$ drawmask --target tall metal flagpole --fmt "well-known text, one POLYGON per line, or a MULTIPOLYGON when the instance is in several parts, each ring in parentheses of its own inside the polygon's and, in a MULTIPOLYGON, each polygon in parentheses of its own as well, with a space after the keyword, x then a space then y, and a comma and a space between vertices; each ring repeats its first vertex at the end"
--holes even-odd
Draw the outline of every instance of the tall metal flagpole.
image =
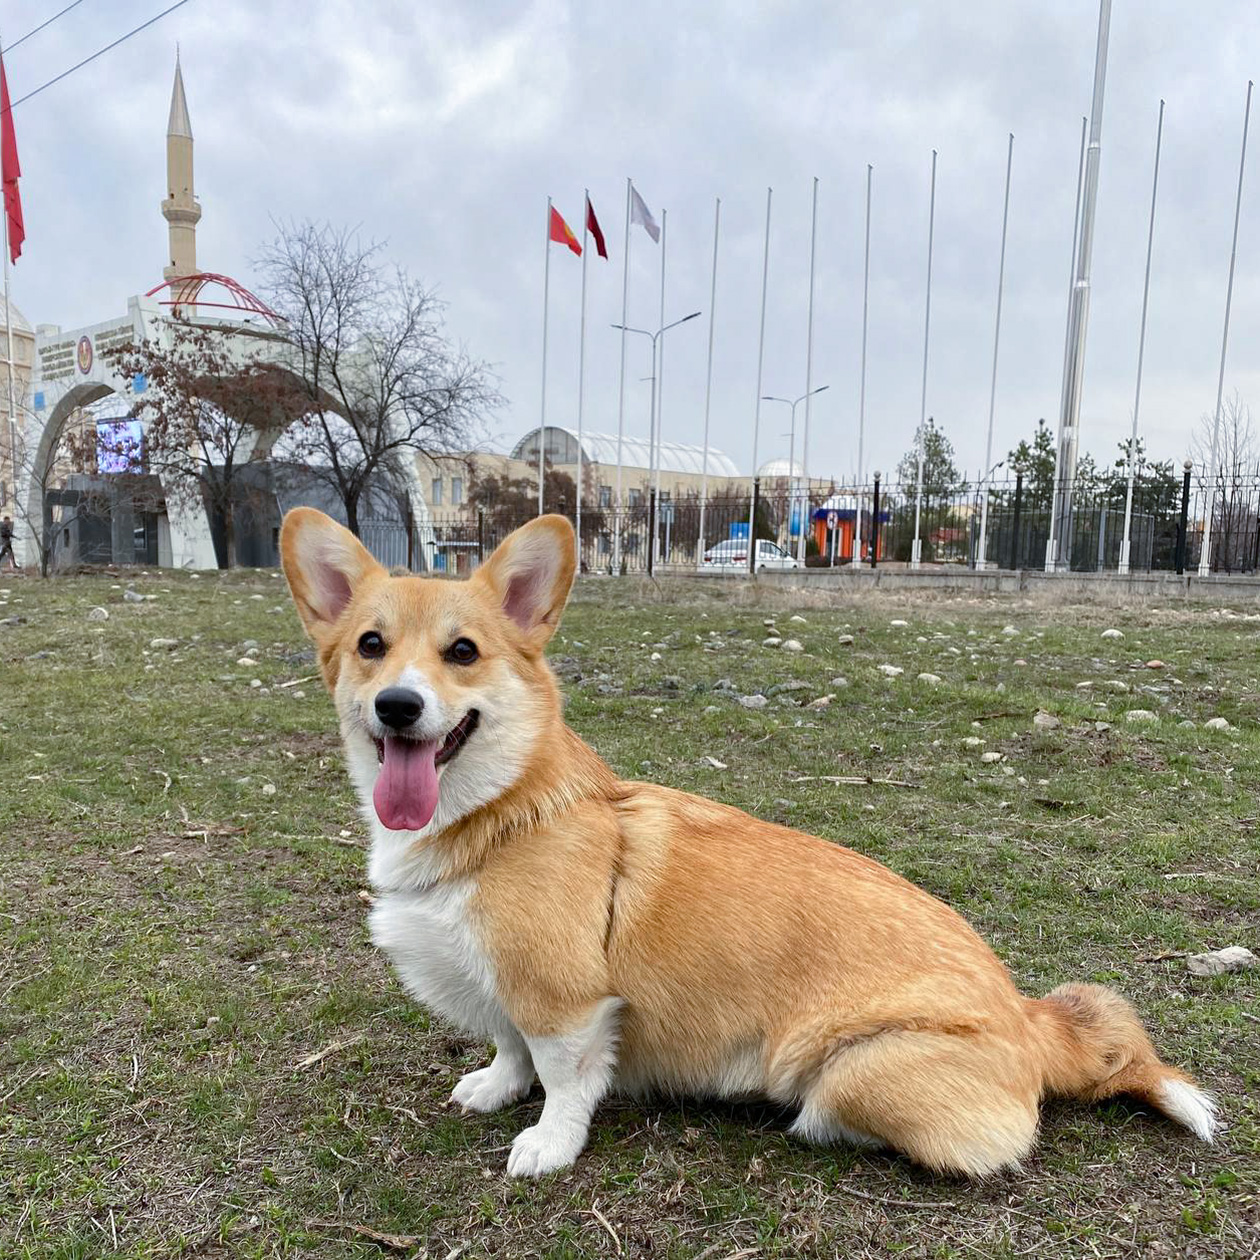
POLYGON ((925 315, 925 323, 920 422, 916 439, 916 479, 915 522, 910 564, 915 570, 921 566, 921 538, 920 534, 924 452, 924 430, 926 422, 926 396, 927 390, 931 283, 934 234, 934 215, 937 151, 933 149, 932 159, 925 315))
POLYGON ((763 275, 758 350, 754 423, 748 544, 749 573, 755 573, 756 540, 755 535, 755 518, 759 486, 759 478, 757 468, 761 402, 768 281, 768 270, 772 197, 773 188, 767 188, 765 241, 763 259, 763 275))
POLYGON ((857 482, 855 500, 857 509, 853 537, 852 563, 856 566, 861 558, 862 513, 864 497, 864 439, 867 343, 869 298, 871 198, 873 165, 867 164, 863 302, 858 441, 857 482))
MULTIPOLYGON (((651 471, 654 512, 652 546, 656 547, 661 524, 660 473, 660 437, 662 425, 663 395, 664 339, 660 338, 659 362, 653 365, 653 387, 656 399, 655 410, 655 422, 651 436, 651 471)), ((665 323, 665 281, 667 210, 662 209, 660 247, 661 259, 660 314, 658 328, 663 328, 665 323)))
MULTIPOLYGON (((1080 147, 1078 162, 1078 180, 1074 211, 1073 239, 1070 259, 1069 286, 1062 373, 1061 394, 1066 395, 1072 343, 1072 320, 1079 235, 1087 148, 1088 118, 1082 116, 1080 147)), ((1054 472, 1051 490, 1051 516, 1045 556, 1045 571, 1053 571, 1055 524, 1055 488, 1059 484, 1062 447, 1056 444, 1054 472)))
MULTIPOLYGON (((814 310, 818 177, 813 178, 807 321, 806 371, 805 384, 805 415, 802 440, 802 490, 799 511, 797 556, 800 564, 804 566, 806 550, 806 535, 809 499, 808 479, 809 473, 809 441, 812 395, 812 357, 814 310)), ((789 507, 789 530, 792 513, 789 507)), ((789 479, 793 471, 789 465, 789 479)))
POLYGON ((1140 401, 1151 267, 1159 169, 1165 101, 1160 99, 1151 201, 1140 326, 1137 372, 1131 434, 1128 456, 1126 500, 1123 534, 1118 569, 1119 574, 1127 574, 1130 570, 1131 540, 1131 526, 1137 449, 1140 401))
POLYGON ((1111 0, 1100 0, 1100 6, 1089 135, 1070 321, 1069 369, 1065 377, 1059 426, 1057 466, 1058 476, 1053 494, 1047 570, 1071 568, 1073 492, 1079 448, 1079 424, 1088 319, 1093 232, 1098 186, 1111 0))
POLYGON ((8 219, 7 213, 3 213, 4 222, 3 247, 5 326, 7 349, 7 397, 11 487, 16 502, 18 496, 17 441, 17 427, 15 397, 15 373, 10 298, 9 275, 10 265, 8 219))
POLYGON ((1235 269, 1236 253, 1253 83, 1248 82, 1233 232, 1226 301, 1217 397, 1214 423, 1209 484, 1209 501, 1198 570, 1199 576, 1208 576, 1211 565, 1210 542, 1217 490, 1218 444, 1223 392, 1223 385, 1235 269))
POLYGON ((538 515, 542 515, 544 508, 544 468, 547 366, 547 347, 549 292, 550 233, 552 204, 552 198, 548 195, 545 228, 545 252, 543 319, 542 330, 542 369, 540 419, 538 446, 538 515))
POLYGON ((622 305, 618 413, 616 484, 613 559, 613 572, 619 576, 621 569, 621 549, 623 514, 623 446, 624 424, 626 346, 627 335, 625 328, 628 321, 628 286, 630 247, 630 221, 632 180, 627 177, 626 192, 625 227, 623 253, 623 298, 622 305))
POLYGON ((1005 184, 994 342, 990 398, 982 495, 981 519, 976 564, 977 569, 985 569, 987 562, 986 555, 987 527, 992 459, 992 451, 1000 329, 1004 280, 1005 253, 1006 249, 1011 172, 1013 152, 1013 134, 1009 134, 1005 184))
POLYGON ((714 237, 711 281, 710 318, 708 342, 704 412, 704 428, 701 490, 697 552, 697 565, 702 564, 705 550, 706 507, 707 508, 711 389, 712 383, 718 251, 721 197, 715 199, 714 237))
POLYGON ((584 460, 583 440, 584 370, 586 315, 587 270, 589 235, 589 188, 584 190, 580 318, 579 347, 579 369, 577 411, 578 442, 575 520, 577 571, 581 574, 582 546, 582 512, 584 460))

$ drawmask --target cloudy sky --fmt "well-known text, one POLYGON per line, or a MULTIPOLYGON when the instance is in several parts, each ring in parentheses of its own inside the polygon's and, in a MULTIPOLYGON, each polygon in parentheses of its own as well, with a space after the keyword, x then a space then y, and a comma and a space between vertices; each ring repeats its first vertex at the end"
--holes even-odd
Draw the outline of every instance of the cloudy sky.
MULTIPOLYGON (((200 265, 252 284, 252 262, 276 221, 310 217, 357 225, 446 298, 450 332, 497 369, 508 405, 487 424, 492 444, 507 445, 539 419, 544 204, 548 194, 580 233, 583 188, 588 186, 613 256, 591 259, 585 425, 615 433, 625 194, 629 175, 655 213, 668 209, 667 321, 699 308, 706 316, 669 335, 663 378, 663 436, 701 442, 714 199, 722 197, 711 441, 751 469, 765 189, 774 188, 763 393, 804 392, 811 181, 820 179, 813 382, 830 386, 812 409, 810 472, 848 476, 857 465, 865 171, 874 164, 865 466, 889 470, 911 444, 919 412, 931 149, 940 150, 927 405, 972 471, 984 458, 1007 132, 1016 135, 994 457, 1058 410, 1080 126, 1090 102, 1097 8, 1092 2, 932 4, 891 0, 602 5, 566 3, 195 0, 16 111, 28 239, 14 276, 14 300, 33 321, 75 326, 124 314, 126 296, 153 286, 165 261, 164 137, 176 41, 180 44, 196 146, 200 265)), ((1214 401, 1246 80, 1260 65, 1260 7, 1121 0, 1113 12, 1083 411, 1083 447, 1108 456, 1130 426, 1157 103, 1167 102, 1141 422, 1153 454, 1182 459, 1191 428, 1214 401)), ((166 6, 163 0, 88 0, 6 58, 14 100, 166 6)), ((1260 405, 1260 137, 1248 162, 1226 387, 1260 405)), ((576 424, 579 260, 554 246, 547 421, 576 424)), ((654 326, 659 314, 660 250, 636 227, 631 249, 630 323, 654 326)), ((626 392, 626 432, 647 434, 649 400, 647 340, 631 339, 626 392)), ((10 42, 64 5, 64 0, 2 0, 3 35, 10 42)), ((763 404, 758 461, 787 454, 787 407, 763 404)))

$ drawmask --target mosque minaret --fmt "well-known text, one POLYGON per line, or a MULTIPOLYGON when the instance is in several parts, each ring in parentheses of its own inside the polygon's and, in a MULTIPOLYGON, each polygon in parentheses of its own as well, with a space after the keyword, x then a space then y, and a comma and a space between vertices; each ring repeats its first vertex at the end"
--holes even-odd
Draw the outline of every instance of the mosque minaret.
POLYGON ((161 203, 162 213, 169 225, 169 260, 162 274, 169 281, 197 274, 196 247, 196 226, 202 212, 194 193, 193 138, 179 59, 177 55, 167 134, 167 173, 168 195, 161 203))

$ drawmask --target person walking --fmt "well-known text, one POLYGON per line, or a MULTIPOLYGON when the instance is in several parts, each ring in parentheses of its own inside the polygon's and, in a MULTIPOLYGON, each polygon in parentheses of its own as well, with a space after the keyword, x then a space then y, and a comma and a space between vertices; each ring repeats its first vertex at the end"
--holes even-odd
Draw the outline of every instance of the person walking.
POLYGON ((20 571, 20 567, 16 561, 13 545, 14 526, 10 516, 6 515, 0 521, 0 569, 4 564, 6 557, 14 573, 20 571))

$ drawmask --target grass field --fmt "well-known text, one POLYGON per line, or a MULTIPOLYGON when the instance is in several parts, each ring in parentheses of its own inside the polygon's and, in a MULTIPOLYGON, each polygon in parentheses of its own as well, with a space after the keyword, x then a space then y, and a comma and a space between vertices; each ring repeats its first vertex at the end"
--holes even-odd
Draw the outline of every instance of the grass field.
POLYGON ((534 1185, 504 1177, 508 1143, 538 1113, 541 1096, 491 1118, 462 1117, 443 1108, 454 1080, 488 1053, 410 1004, 366 939, 363 828, 342 770, 333 718, 279 575, 163 575, 0 580, 0 886, 0 1256, 319 1256, 982 1257, 1255 1256, 1260 1250, 1260 971, 1195 979, 1180 954, 1240 943, 1260 950, 1260 617, 1203 609, 1116 611, 976 600, 823 604, 737 584, 661 587, 590 582, 580 587, 552 649, 572 723, 622 774, 700 792, 870 853, 953 904, 981 930, 1033 995, 1069 979, 1114 983, 1139 1005, 1165 1058, 1190 1066, 1220 1099, 1227 1128, 1213 1148, 1133 1106, 1048 1106, 1039 1148, 1022 1171, 978 1185, 935 1179, 891 1154, 805 1148, 786 1136, 786 1116, 767 1106, 607 1102, 576 1169, 534 1185), (761 645, 769 620, 805 647, 799 655, 761 645), (792 683, 758 709, 736 698, 792 683), (152 599, 124 603, 124 583, 152 599))

